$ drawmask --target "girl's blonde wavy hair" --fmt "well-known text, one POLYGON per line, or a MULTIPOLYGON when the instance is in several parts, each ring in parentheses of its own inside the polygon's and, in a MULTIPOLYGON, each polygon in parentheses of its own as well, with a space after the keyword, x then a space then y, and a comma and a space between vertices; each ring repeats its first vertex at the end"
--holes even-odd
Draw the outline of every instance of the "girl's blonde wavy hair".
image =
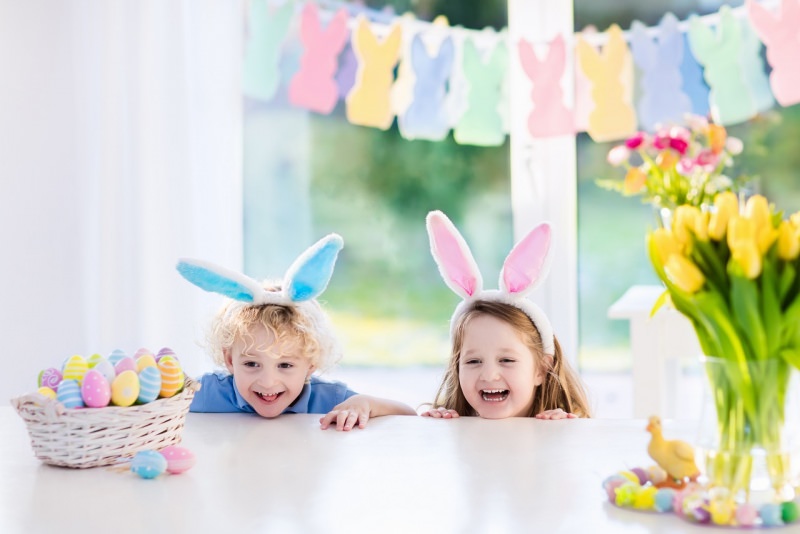
POLYGON ((454 325, 451 357, 442 382, 438 390, 432 407, 456 410, 460 415, 474 416, 478 415, 474 408, 468 403, 460 385, 459 369, 465 330, 473 318, 480 316, 492 316, 507 323, 514 328, 534 356, 536 366, 544 371, 545 377, 541 385, 536 387, 531 410, 526 416, 530 417, 547 410, 560 408, 567 412, 583 417, 591 417, 590 410, 584 386, 578 376, 564 356, 558 340, 554 338, 555 350, 552 358, 545 356, 541 337, 529 316, 523 311, 512 305, 495 301, 477 300, 469 303, 454 325))
MULTIPOLYGON (((317 371, 323 372, 331 368, 341 359, 342 351, 329 318, 316 300, 297 302, 289 305, 271 304, 247 304, 228 298, 210 324, 206 332, 206 347, 216 365, 225 366, 225 353, 232 348, 237 339, 243 340, 249 346, 253 343, 253 327, 263 327, 272 334, 277 350, 269 352, 276 358, 280 357, 280 348, 288 344, 296 343, 302 354, 308 358, 317 371)), ((262 286, 269 291, 281 291, 280 284, 273 281, 265 281, 262 286)))

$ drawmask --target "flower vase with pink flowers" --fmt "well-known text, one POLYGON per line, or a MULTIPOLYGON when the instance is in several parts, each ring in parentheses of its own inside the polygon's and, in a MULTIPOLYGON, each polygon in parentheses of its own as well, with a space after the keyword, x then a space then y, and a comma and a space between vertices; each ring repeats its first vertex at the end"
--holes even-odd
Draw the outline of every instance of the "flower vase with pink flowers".
POLYGON ((595 182, 603 188, 619 192, 626 196, 640 196, 644 203, 651 203, 655 208, 670 211, 683 204, 700 207, 709 205, 716 194, 726 191, 737 191, 743 182, 743 177, 732 178, 728 172, 733 164, 733 157, 742 152, 743 144, 740 139, 729 136, 724 126, 715 124, 700 116, 687 115, 686 126, 665 126, 653 133, 639 132, 610 150, 606 159, 612 166, 626 168, 624 179, 600 179, 595 182))

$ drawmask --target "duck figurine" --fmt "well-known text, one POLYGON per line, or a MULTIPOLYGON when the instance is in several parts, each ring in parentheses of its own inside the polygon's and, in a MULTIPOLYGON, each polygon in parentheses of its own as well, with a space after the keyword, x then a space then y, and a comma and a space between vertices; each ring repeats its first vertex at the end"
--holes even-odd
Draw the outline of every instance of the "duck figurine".
POLYGON ((695 481, 699 475, 699 470, 695 462, 694 450, 692 446, 681 440, 665 440, 662 433, 661 419, 657 416, 651 416, 645 429, 652 435, 647 450, 649 456, 668 474, 668 479, 660 485, 681 488, 689 481, 695 481))

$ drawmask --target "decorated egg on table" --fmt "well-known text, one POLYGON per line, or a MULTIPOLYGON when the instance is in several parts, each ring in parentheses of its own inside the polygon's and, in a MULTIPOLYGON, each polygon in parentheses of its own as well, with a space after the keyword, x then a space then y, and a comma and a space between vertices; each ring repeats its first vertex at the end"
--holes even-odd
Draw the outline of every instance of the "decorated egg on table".
POLYGON ((675 495, 675 490, 668 488, 660 488, 656 493, 654 506, 657 511, 662 512, 668 512, 673 510, 673 506, 675 495))
POLYGON ((85 358, 79 355, 73 355, 65 362, 62 375, 63 375, 63 379, 75 380, 80 383, 88 370, 88 364, 85 358))
POLYGON ((137 372, 141 372, 145 367, 157 367, 157 364, 155 358, 152 354, 146 354, 137 358, 136 361, 137 372))
POLYGON ((126 370, 115 377, 111 385, 111 400, 114 405, 124 407, 131 406, 137 399, 139 394, 140 388, 139 378, 135 371, 130 370, 126 370))
POLYGON ((114 367, 109 360, 103 359, 102 361, 98 362, 95 366, 93 370, 100 372, 105 378, 109 384, 113 381, 116 376, 116 371, 114 367))
POLYGON ((758 511, 754 504, 746 502, 738 506, 735 513, 736 522, 742 527, 749 527, 753 526, 758 518, 758 511))
POLYGON ((162 382, 160 370, 154 366, 149 366, 142 369, 139 374, 140 389, 137 402, 142 404, 151 402, 158 398, 161 388, 162 382))
POLYGON ((130 468, 132 472, 145 479, 152 479, 163 473, 167 467, 167 460, 163 455, 156 451, 150 450, 144 450, 136 453, 131 462, 130 468))
POLYGON ((77 380, 71 379, 66 379, 61 382, 57 392, 57 400, 67 408, 76 408, 83 407, 84 403, 81 394, 80 386, 77 380))
POLYGON ((99 362, 105 359, 100 354, 94 353, 87 359, 87 363, 89 368, 90 369, 94 368, 97 364, 99 362))
POLYGON ((168 463, 166 469, 170 474, 180 474, 188 470, 195 465, 196 461, 195 455, 188 448, 173 445, 165 448, 160 451, 168 463))
POLYGON ((139 348, 134 354, 133 356, 134 360, 138 360, 141 356, 148 355, 153 355, 152 352, 145 348, 139 348))
POLYGON ((758 511, 764 525, 765 526, 779 526, 783 524, 782 515, 782 509, 780 504, 772 503, 764 503, 758 511))
POLYGON ((160 361, 163 357, 168 356, 172 357, 177 360, 177 356, 176 358, 174 351, 171 348, 167 347, 162 347, 158 352, 156 356, 156 362, 160 361))
POLYGON ((52 367, 42 371, 39 375, 38 386, 43 387, 47 387, 53 390, 53 391, 57 391, 59 384, 63 378, 61 372, 57 369, 52 367))
POLYGON ((42 395, 48 398, 49 399, 57 399, 57 395, 56 391, 46 386, 42 386, 37 389, 37 392, 42 395))
POLYGON ((127 356, 123 350, 119 349, 114 349, 108 357, 108 361, 114 366, 121 360, 127 356))
POLYGON ((118 375, 125 371, 131 371, 135 373, 137 372, 137 367, 134 359, 126 356, 119 360, 115 365, 115 369, 116 375, 118 375))
POLYGON ((162 380, 160 395, 162 397, 168 398, 173 396, 180 391, 183 386, 183 373, 177 361, 173 360, 166 360, 162 359, 158 364, 162 380))
POLYGON ((81 388, 81 395, 86 406, 93 408, 100 408, 108 405, 111 397, 111 390, 110 385, 102 373, 94 369, 90 369, 85 376, 81 388))

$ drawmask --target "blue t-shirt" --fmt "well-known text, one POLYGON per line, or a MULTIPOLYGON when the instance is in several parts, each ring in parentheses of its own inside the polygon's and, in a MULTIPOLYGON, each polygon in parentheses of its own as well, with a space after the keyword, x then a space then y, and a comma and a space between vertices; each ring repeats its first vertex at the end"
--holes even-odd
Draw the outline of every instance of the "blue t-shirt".
MULTIPOLYGON (((195 394, 190 407, 190 412, 220 413, 237 412, 255 413, 254 408, 241 396, 236 387, 232 375, 222 371, 204 374, 198 380, 201 384, 201 389, 195 394)), ((305 384, 301 393, 292 405, 285 409, 283 413, 327 413, 340 403, 357 393, 348 389, 345 384, 335 381, 326 381, 312 375, 309 383, 305 384)))

